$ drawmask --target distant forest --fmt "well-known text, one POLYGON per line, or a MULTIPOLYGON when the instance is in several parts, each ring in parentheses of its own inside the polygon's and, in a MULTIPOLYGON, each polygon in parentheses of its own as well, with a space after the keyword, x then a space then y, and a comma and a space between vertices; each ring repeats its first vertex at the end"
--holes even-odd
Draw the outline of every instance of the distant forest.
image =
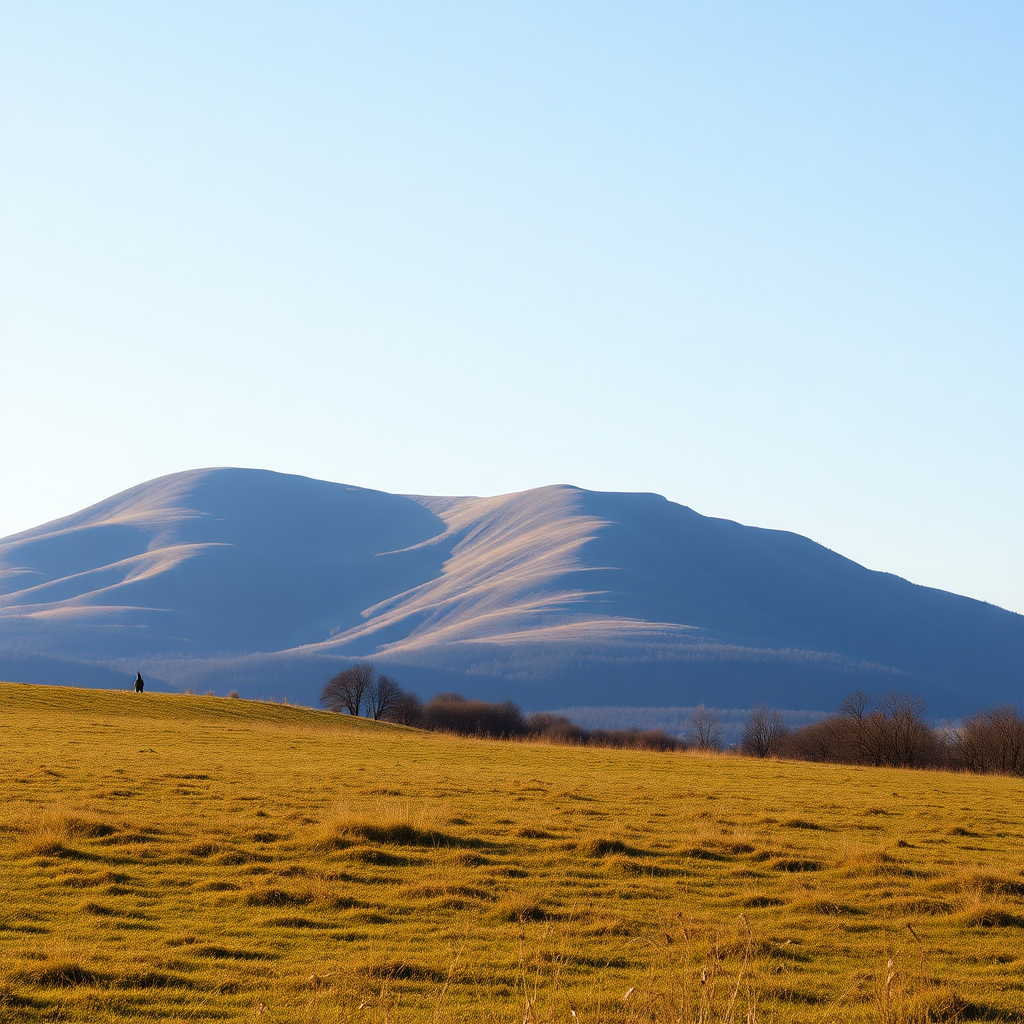
POLYGON ((786 719, 794 715, 761 705, 746 713, 737 742, 726 746, 719 711, 700 705, 689 712, 684 736, 673 736, 663 729, 584 728, 563 714, 543 712, 526 715, 514 701, 492 702, 470 699, 453 692, 439 693, 426 702, 365 661, 332 676, 321 692, 321 704, 332 711, 377 719, 439 732, 511 740, 531 740, 565 744, 670 751, 693 749, 730 752, 753 757, 776 757, 808 761, 905 768, 934 768, 1024 776, 1024 718, 1014 706, 1006 705, 980 711, 957 725, 937 728, 927 722, 924 698, 906 693, 890 693, 877 698, 858 690, 849 695, 835 714, 794 727, 786 719))

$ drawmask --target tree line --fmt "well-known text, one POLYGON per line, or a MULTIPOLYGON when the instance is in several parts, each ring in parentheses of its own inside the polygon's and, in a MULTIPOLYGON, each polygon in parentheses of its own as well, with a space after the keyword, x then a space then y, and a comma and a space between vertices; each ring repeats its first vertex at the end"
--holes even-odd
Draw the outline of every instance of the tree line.
POLYGON ((425 703, 414 693, 405 690, 390 676, 377 672, 370 662, 356 664, 332 677, 321 691, 321 704, 329 710, 359 716, 364 708, 370 718, 435 731, 499 739, 545 738, 553 742, 582 745, 629 747, 640 749, 671 750, 685 749, 687 744, 661 730, 642 730, 584 729, 563 716, 543 712, 526 715, 514 701, 492 702, 468 698, 454 692, 438 693, 425 703))
POLYGON ((1024 775, 1024 718, 1011 704, 983 710, 953 726, 934 728, 925 718, 926 706, 922 697, 904 693, 892 693, 876 698, 857 690, 845 699, 838 713, 779 737, 777 755, 803 760, 892 767, 944 768, 974 772, 1024 775))
POLYGON ((791 731, 780 712, 763 705, 754 708, 746 720, 738 749, 740 753, 756 757, 778 757, 805 761, 906 768, 941 768, 973 772, 1024 775, 1024 717, 1010 704, 981 711, 958 724, 936 728, 927 721, 925 699, 915 694, 892 692, 876 698, 862 691, 855 691, 846 697, 837 713, 791 731))
MULTIPOLYGON (((1024 717, 1010 704, 981 711, 954 726, 936 728, 927 722, 924 698, 906 693, 889 693, 877 698, 858 690, 846 698, 836 714, 795 729, 788 728, 781 712, 763 704, 751 710, 735 752, 751 756, 886 767, 943 768, 980 773, 1024 774, 1024 717)), ((724 750, 717 712, 702 705, 692 711, 686 735, 680 739, 660 729, 584 729, 564 716, 543 712, 526 715, 514 701, 492 703, 451 692, 439 693, 425 703, 414 693, 405 690, 389 675, 377 672, 371 662, 358 663, 332 677, 322 690, 321 703, 330 710, 359 716, 364 709, 374 719, 443 732, 500 739, 541 739, 557 743, 656 750, 724 750)))

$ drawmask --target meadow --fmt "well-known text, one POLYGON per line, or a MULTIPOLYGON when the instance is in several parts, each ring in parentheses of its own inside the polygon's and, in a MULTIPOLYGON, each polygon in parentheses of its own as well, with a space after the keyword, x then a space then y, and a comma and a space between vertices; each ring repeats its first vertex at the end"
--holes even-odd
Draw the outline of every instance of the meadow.
POLYGON ((881 1022, 1024 1021, 1024 784, 1001 777, 456 738, 302 708, 221 698, 0 684, 0 1021, 516 1022, 881 1022))

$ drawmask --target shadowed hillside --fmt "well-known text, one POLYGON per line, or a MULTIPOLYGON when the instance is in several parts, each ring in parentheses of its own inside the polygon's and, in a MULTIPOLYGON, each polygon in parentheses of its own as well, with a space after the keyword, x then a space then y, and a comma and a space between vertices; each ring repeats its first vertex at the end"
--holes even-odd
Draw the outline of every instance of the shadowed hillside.
POLYGON ((349 659, 370 657, 422 692, 455 688, 482 697, 513 697, 531 708, 601 704, 750 706, 765 700, 785 707, 828 708, 855 687, 923 692, 936 714, 956 714, 1016 698, 1024 671, 1024 616, 870 570, 800 536, 709 518, 656 495, 590 492, 563 485, 489 498, 403 496, 256 470, 216 469, 171 475, 128 490, 81 512, 0 542, 0 672, 15 678, 116 684, 139 667, 164 686, 230 689, 312 703, 325 677, 349 659))

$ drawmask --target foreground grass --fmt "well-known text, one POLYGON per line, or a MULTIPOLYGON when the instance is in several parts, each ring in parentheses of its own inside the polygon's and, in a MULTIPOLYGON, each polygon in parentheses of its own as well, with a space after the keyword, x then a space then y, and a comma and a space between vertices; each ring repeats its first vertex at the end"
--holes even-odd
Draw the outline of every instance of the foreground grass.
POLYGON ((0 1021, 520 1021, 883 1021, 1024 1020, 1024 786, 1015 779, 455 739, 295 708, 224 699, 0 684, 0 1021))

